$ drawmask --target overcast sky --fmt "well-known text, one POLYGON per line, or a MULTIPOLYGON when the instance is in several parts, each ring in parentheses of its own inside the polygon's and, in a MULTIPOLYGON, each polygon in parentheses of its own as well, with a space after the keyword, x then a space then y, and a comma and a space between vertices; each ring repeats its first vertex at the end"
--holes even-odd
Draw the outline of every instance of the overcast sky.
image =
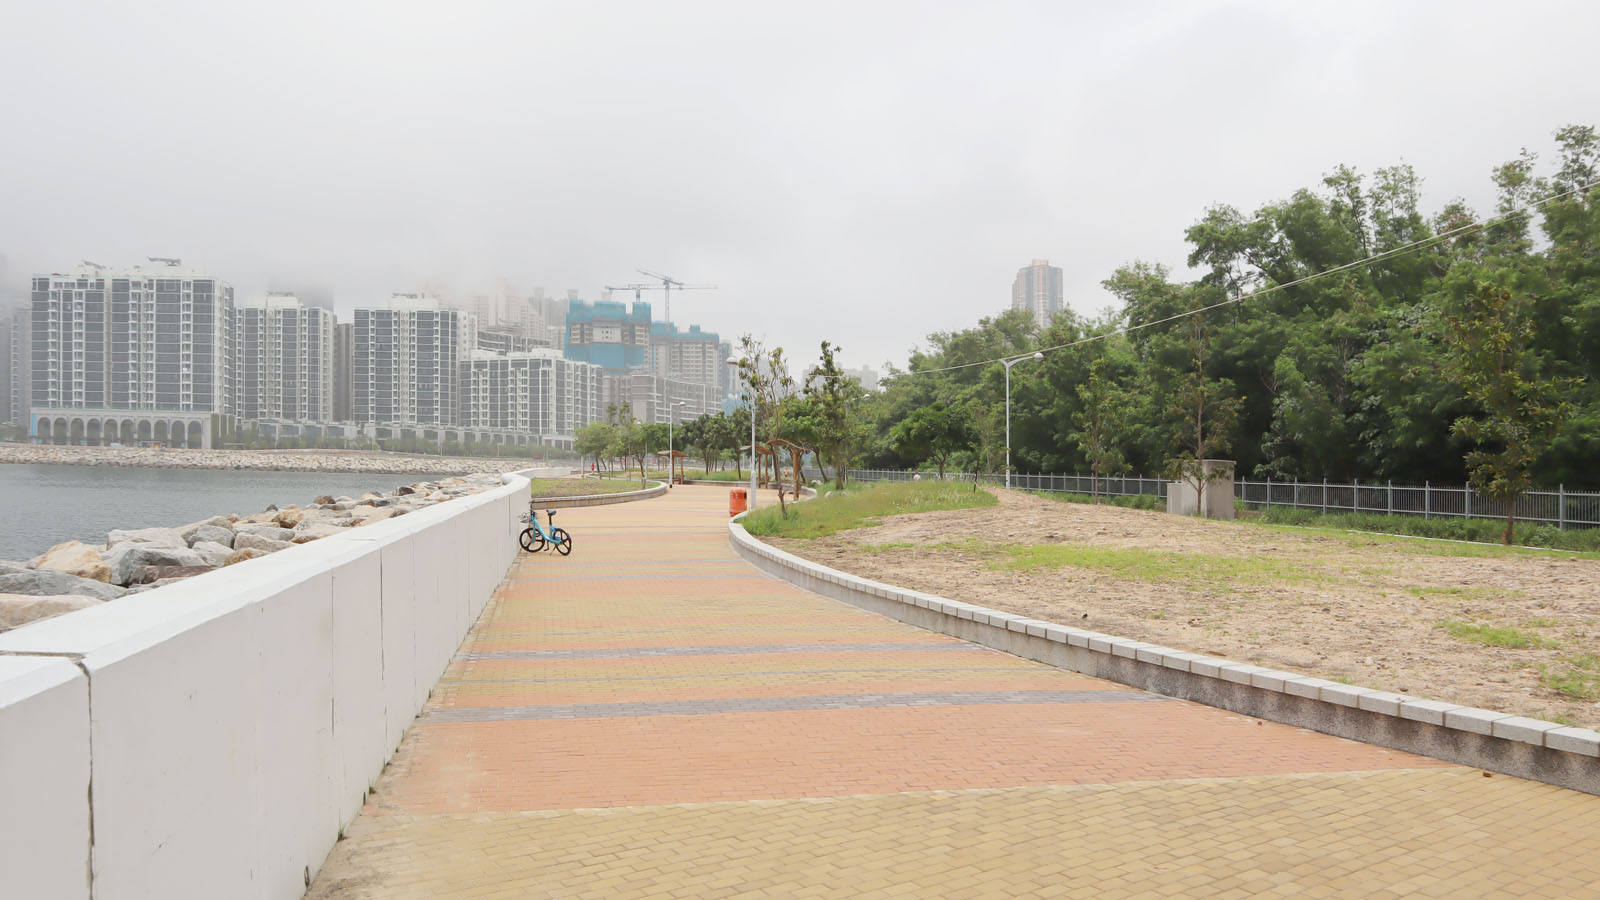
POLYGON ((1484 210, 1493 204, 1488 172, 1526 146, 1550 154, 1552 131, 1567 123, 1600 124, 1600 76, 1593 53, 1600 3, 1011 3, 371 2, 0 2, 0 287, 21 300, 28 275, 92 260, 116 266, 169 255, 206 266, 246 295, 296 286, 330 292, 340 313, 431 281, 461 295, 488 291, 497 279, 597 298, 602 285, 637 280, 637 266, 720 287, 674 300, 675 318, 732 336, 749 330, 807 360, 823 337, 844 345, 848 364, 897 362, 930 331, 965 327, 1008 306, 1015 269, 1038 257, 1064 268, 1069 305, 1090 314, 1111 303, 1099 284, 1116 266, 1140 257, 1183 268, 1183 230, 1215 202, 1253 209, 1313 183, 1340 162, 1366 171, 1405 160, 1420 170, 1429 212, 1458 195, 1484 210))

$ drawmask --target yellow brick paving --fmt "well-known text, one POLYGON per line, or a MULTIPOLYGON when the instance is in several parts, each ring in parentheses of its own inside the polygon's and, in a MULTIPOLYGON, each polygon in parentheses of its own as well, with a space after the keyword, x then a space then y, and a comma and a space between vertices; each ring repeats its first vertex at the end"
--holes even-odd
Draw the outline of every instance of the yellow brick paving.
MULTIPOLYGON (((1423 759, 1179 702, 1093 703, 1048 707, 817 710, 566 722, 415 722, 388 772, 307 893, 310 898, 1071 897, 1142 898, 1175 897, 1600 897, 1600 797, 1423 759), (884 786, 942 782, 961 789, 895 791, 884 786), (662 802, 699 796, 733 797, 732 802, 662 802), (1004 740, 1011 731, 1027 737, 1021 751, 1004 740)), ((727 550, 723 529, 726 490, 688 487, 656 501, 562 512, 558 521, 578 537, 573 558, 522 557, 461 651, 640 651, 639 658, 458 658, 443 677, 428 710, 550 706, 939 690, 1127 691, 1124 687, 988 651, 949 652, 951 639, 883 620, 756 575, 727 550), (812 652, 816 645, 919 644, 929 650, 812 652), (720 647, 734 655, 648 656, 651 649, 720 647)))

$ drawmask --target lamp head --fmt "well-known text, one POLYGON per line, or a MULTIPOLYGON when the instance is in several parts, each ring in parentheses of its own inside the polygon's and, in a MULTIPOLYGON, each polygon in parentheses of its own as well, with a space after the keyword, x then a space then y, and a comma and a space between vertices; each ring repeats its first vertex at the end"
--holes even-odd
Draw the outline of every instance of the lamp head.
POLYGON ((1032 355, 1032 359, 1039 360, 1043 360, 1044 356, 1042 352, 1036 352, 1032 355))

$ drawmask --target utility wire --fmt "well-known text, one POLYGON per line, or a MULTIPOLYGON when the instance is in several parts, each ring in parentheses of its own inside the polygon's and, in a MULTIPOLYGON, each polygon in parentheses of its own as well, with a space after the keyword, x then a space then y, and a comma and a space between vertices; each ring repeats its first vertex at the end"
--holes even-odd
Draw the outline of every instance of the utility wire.
POLYGON ((1485 229, 1492 225, 1522 216, 1558 201, 1600 185, 1599 179, 1543 199, 1531 205, 1530 209, 1519 211, 1495 218, 1466 224, 1427 238, 1287 282, 1263 288, 1241 296, 1158 319, 1124 327, 1058 345, 987 360, 938 368, 907 371, 884 376, 883 380, 944 372, 989 365, 1022 356, 1070 348, 1164 324, 1250 300, 1334 274, 1396 257, 1429 247, 1455 236, 1485 229))

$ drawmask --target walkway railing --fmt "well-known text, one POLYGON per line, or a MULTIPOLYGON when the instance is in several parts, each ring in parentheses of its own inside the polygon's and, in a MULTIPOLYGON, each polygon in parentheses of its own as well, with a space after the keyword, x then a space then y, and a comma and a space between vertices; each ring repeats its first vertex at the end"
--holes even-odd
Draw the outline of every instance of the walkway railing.
MULTIPOLYGON (((1351 483, 1235 480, 1235 498, 1250 509, 1285 507, 1328 513, 1367 513, 1485 519, 1505 519, 1505 503, 1486 498, 1467 487, 1396 485, 1391 482, 1351 483)), ((1552 524, 1562 529, 1600 526, 1600 493, 1569 491, 1560 485, 1556 490, 1531 491, 1516 503, 1516 517, 1519 521, 1552 524)), ((1012 487, 1024 490, 1087 494, 1095 493, 1096 480, 1092 475, 1012 474, 1012 487)), ((1099 477, 1097 493, 1108 496, 1165 496, 1166 479, 1135 476, 1099 477)), ((936 478, 936 473, 874 469, 850 469, 849 478, 862 481, 909 481, 919 473, 923 479, 936 478)), ((981 482, 1004 484, 1003 474, 981 474, 981 482)), ((946 480, 972 480, 972 473, 946 472, 946 480)))

